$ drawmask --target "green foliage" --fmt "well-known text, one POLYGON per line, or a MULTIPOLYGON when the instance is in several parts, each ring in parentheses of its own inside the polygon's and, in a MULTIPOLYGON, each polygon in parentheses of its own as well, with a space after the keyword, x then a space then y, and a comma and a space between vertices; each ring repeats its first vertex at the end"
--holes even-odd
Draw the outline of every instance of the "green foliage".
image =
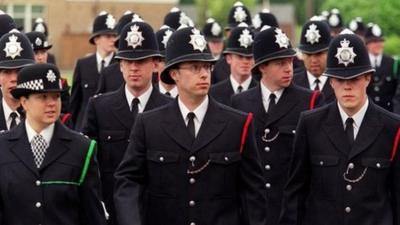
POLYGON ((400 38, 399 36, 391 35, 393 36, 389 36, 385 37, 385 46, 384 50, 386 54, 394 56, 395 55, 400 56, 400 38))
POLYGON ((338 8, 341 12, 341 13, 346 25, 348 24, 350 20, 358 16, 362 17, 365 23, 371 22, 379 24, 383 30, 386 35, 393 34, 400 35, 400 27, 398 24, 397 18, 400 18, 400 0, 375 0, 371 1, 361 0, 348 0, 344 1, 332 0, 326 0, 321 9, 322 10, 328 10, 334 8, 338 8))

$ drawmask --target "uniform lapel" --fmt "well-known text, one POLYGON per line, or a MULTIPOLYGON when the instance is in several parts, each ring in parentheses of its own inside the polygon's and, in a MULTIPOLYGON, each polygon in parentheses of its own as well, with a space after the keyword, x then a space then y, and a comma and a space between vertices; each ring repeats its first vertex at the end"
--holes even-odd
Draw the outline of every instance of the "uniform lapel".
POLYGON ((2 102, 2 98, 0 98, 0 131, 5 130, 7 130, 7 127, 5 118, 3 106, 2 102))
POLYGON ((354 157, 364 151, 374 142, 378 135, 381 131, 383 127, 383 125, 380 121, 380 116, 377 111, 373 103, 370 101, 369 105, 363 120, 360 127, 354 143, 349 155, 349 159, 354 157))
POLYGON ((299 86, 302 86, 308 89, 312 89, 310 88, 310 84, 307 76, 307 70, 303 70, 305 71, 303 73, 299 75, 301 79, 299 79, 300 83, 299 81, 299 86))
POLYGON ((192 147, 192 152, 195 152, 201 149, 208 144, 214 139, 222 132, 226 125, 226 121, 223 117, 221 113, 219 113, 220 108, 219 107, 215 101, 211 98, 209 98, 209 103, 208 108, 201 126, 196 139, 195 140, 192 147))
POLYGON ((249 90, 247 100, 248 98, 248 103, 251 108, 252 109, 247 111, 252 112, 253 112, 256 120, 259 120, 258 124, 265 124, 267 120, 267 114, 264 107, 262 98, 261 87, 259 84, 254 90, 249 90))
POLYGON ((54 131, 49 147, 47 148, 45 157, 40 169, 41 172, 43 170, 52 163, 58 158, 62 155, 69 150, 68 142, 69 144, 71 140, 71 138, 65 127, 58 122, 56 122, 55 125, 54 131))
POLYGON ((327 118, 322 126, 322 128, 328 137, 331 142, 336 148, 339 151, 345 154, 346 155, 350 154, 349 153, 350 146, 347 140, 347 137, 345 133, 343 124, 340 116, 339 111, 336 100, 335 102, 334 102, 330 104, 328 113, 327 118))
POLYGON ((298 95, 297 97, 293 91, 292 86, 291 84, 289 87, 285 88, 282 95, 276 105, 269 114, 265 126, 267 127, 271 124, 285 115, 298 103, 297 99, 298 95))
POLYGON ((160 105, 158 101, 159 96, 160 98, 161 93, 160 93, 158 88, 154 88, 154 87, 158 85, 153 85, 153 87, 151 94, 147 103, 145 107, 144 111, 147 111, 155 108, 160 105))
POLYGON ((8 134, 10 134, 9 138, 10 148, 17 158, 22 161, 22 162, 31 172, 37 176, 39 176, 39 175, 38 171, 34 162, 33 155, 31 148, 26 132, 25 123, 22 123, 19 125, 8 134))
POLYGON ((164 132, 170 137, 179 145, 189 151, 191 150, 192 141, 192 138, 189 133, 187 129, 180 110, 178 104, 178 100, 176 99, 173 103, 168 105, 167 111, 163 117, 164 117, 163 121, 160 125, 164 132))
POLYGON ((132 126, 135 118, 132 117, 132 114, 129 107, 125 93, 125 85, 123 85, 118 89, 116 97, 112 105, 111 109, 116 119, 124 126, 128 129, 131 129, 132 126))

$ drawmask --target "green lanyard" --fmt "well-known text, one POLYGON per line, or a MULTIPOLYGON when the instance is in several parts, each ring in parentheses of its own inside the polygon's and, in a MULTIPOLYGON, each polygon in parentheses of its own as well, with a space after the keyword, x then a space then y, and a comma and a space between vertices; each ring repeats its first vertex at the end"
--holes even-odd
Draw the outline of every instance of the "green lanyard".
POLYGON ((396 55, 394 58, 393 71, 393 75, 396 79, 398 75, 399 64, 398 66, 399 62, 399 59, 396 55))
POLYGON ((53 185, 57 184, 66 185, 74 185, 78 186, 82 185, 85 180, 86 175, 89 168, 91 159, 96 145, 96 141, 95 140, 91 140, 89 148, 87 153, 86 156, 83 168, 81 173, 80 178, 78 182, 70 181, 45 181, 41 182, 41 185, 53 185))

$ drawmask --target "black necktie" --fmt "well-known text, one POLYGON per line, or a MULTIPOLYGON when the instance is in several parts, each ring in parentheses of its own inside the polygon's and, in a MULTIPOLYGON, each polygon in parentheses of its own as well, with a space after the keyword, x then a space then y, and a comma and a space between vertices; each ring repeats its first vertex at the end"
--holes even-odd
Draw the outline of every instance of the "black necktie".
POLYGON ((243 88, 240 84, 237 89, 237 93, 241 93, 243 90, 243 88))
POLYGON ((105 67, 105 60, 103 60, 105 59, 101 60, 101 65, 100 72, 102 72, 105 67))
POLYGON ((166 93, 165 91, 165 95, 170 96, 171 96, 171 93, 167 91, 166 93))
POLYGON ((345 131, 348 138, 349 143, 352 148, 354 141, 354 135, 353 124, 354 120, 350 117, 346 119, 345 124, 346 124, 345 131))
POLYGON ((271 93, 269 97, 269 100, 268 113, 270 113, 276 105, 275 98, 276 100, 276 95, 273 93, 271 93))
POLYGON ((16 112, 12 112, 10 115, 11 119, 10 130, 16 126, 17 124, 16 117, 17 119, 18 115, 16 112))
POLYGON ((193 112, 189 112, 187 115, 188 121, 187 128, 190 134, 194 139, 195 137, 195 127, 194 122, 195 114, 193 112))
POLYGON ((318 79, 316 79, 315 82, 315 86, 314 91, 319 91, 320 90, 319 83, 320 85, 320 80, 318 79))
POLYGON ((136 118, 137 114, 138 114, 139 110, 138 106, 140 102, 138 98, 134 98, 131 103, 131 111, 133 118, 136 118))

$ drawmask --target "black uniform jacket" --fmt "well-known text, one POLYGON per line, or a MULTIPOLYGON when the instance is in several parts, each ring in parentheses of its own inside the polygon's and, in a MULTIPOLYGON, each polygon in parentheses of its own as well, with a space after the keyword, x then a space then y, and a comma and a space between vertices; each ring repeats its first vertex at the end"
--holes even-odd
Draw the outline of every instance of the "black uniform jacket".
POLYGON ((82 185, 52 184, 46 185, 42 182, 51 181, 68 181, 77 182, 80 178, 89 146, 89 139, 67 128, 59 122, 56 122, 53 136, 41 167, 37 170, 34 160, 33 155, 26 131, 25 123, 21 123, 14 129, 0 135, 0 144, 1 148, 0 155, 0 225, 27 225, 31 224, 62 225, 105 225, 104 211, 100 201, 100 184, 97 161, 94 154, 89 165, 87 175, 82 185))
MULTIPOLYGON (((305 70, 303 70, 293 75, 293 82, 297 85, 303 87, 307 89, 310 89, 309 81, 307 77, 307 71, 305 70)), ((333 90, 330 84, 329 77, 328 79, 321 90, 321 94, 322 92, 324 96, 324 100, 327 104, 336 100, 336 98, 333 90)))
POLYGON ((75 130, 81 131, 83 124, 84 115, 88 102, 89 98, 95 94, 97 88, 100 75, 97 68, 97 63, 96 54, 92 54, 92 55, 79 59, 76 64, 73 76, 73 81, 71 93, 70 104, 70 111, 72 114, 72 121, 74 125, 75 130))
MULTIPOLYGON (((295 135, 295 130, 301 112, 310 109, 310 102, 313 101, 313 92, 295 85, 291 85, 285 89, 275 107, 271 112, 267 113, 263 105, 262 94, 260 84, 257 87, 232 97, 232 106, 235 108, 245 112, 252 112, 255 117, 255 127, 256 139, 261 160, 264 171, 264 175, 266 186, 267 203, 264 207, 265 211, 268 216, 267 225, 276 225, 278 222, 282 199, 284 186, 287 181, 287 177, 292 149, 293 140, 295 135)), ((318 97, 314 100, 317 104, 321 104, 322 99, 318 97)))
POLYGON ((231 72, 230 67, 225 58, 222 54, 221 56, 217 61, 211 74, 211 80, 212 84, 215 84, 224 80, 228 78, 231 72))
MULTIPOLYGON (((129 142, 129 136, 135 120, 130 110, 125 93, 125 85, 123 85, 116 91, 94 97, 89 100, 83 133, 98 141, 98 157, 102 183, 102 188, 104 201, 113 221, 114 219, 113 195, 114 177, 114 173, 122 159, 129 142)), ((157 89, 153 88, 152 92, 144 110, 145 111, 150 110, 168 103, 173 99, 159 93, 157 89)))
POLYGON ((237 225, 241 224, 258 225, 265 225, 265 212, 263 208, 266 202, 264 193, 265 189, 262 180, 262 173, 251 123, 248 129, 244 129, 246 118, 245 114, 223 105, 210 98, 209 105, 197 137, 193 142, 183 120, 178 104, 178 100, 158 109, 141 114, 137 118, 131 136, 127 152, 116 173, 115 204, 120 225, 136 224, 159 225, 184 225, 191 224, 214 225, 237 225), (243 149, 241 154, 240 149, 242 130, 248 130, 243 149))
POLYGON ((101 73, 99 80, 98 85, 96 92, 97 94, 102 93, 106 93, 108 92, 115 91, 125 83, 122 72, 121 71, 119 62, 115 62, 102 70, 101 73))
MULTIPOLYGON (((7 131, 8 129, 6 122, 5 116, 4 114, 4 110, 2 102, 2 97, 0 97, 0 132, 7 131)), ((20 119, 21 123, 24 119, 25 117, 25 114, 21 106, 17 110, 21 117, 20 119)), ((1 145, 0 148, 1 150, 1 145)))
MULTIPOLYGON (((226 79, 216 84, 210 89, 210 94, 214 99, 223 104, 229 106, 231 106, 231 98, 235 93, 235 89, 234 91, 231 82, 229 78, 226 79)), ((252 79, 248 89, 255 87, 258 83, 255 79, 252 79)))
POLYGON ((280 224, 291 225, 349 225, 353 224, 372 225, 400 225, 400 165, 398 147, 394 148, 394 141, 400 125, 400 118, 379 107, 370 101, 367 111, 360 127, 352 148, 348 141, 336 101, 315 111, 302 113, 296 132, 296 137, 294 143, 294 152, 291 164, 288 183, 285 189, 283 208, 283 213, 280 224))

